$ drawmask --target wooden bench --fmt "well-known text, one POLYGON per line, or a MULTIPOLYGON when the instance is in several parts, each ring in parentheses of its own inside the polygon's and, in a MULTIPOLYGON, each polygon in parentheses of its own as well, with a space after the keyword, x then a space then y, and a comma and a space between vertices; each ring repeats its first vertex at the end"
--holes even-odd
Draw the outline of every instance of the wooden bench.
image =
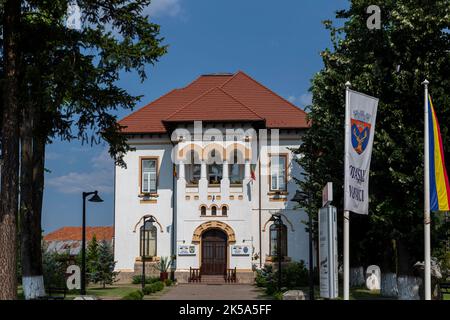
POLYGON ((49 287, 48 290, 47 295, 37 298, 40 300, 63 300, 67 297, 66 296, 68 290, 67 287, 49 287))
POLYGON ((232 269, 225 269, 225 274, 224 276, 225 282, 236 282, 237 279, 236 274, 236 267, 232 269))
POLYGON ((440 298, 442 301, 443 299, 444 292, 446 294, 450 294, 450 282, 444 282, 439 284, 440 298))
POLYGON ((191 282, 201 282, 201 273, 199 268, 191 268, 190 266, 190 272, 188 281, 191 282))

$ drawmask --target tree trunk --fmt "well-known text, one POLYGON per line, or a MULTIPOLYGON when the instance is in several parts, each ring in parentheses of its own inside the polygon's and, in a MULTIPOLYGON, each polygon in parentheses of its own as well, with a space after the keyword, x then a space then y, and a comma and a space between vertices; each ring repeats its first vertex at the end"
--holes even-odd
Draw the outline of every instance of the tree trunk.
POLYGON ((403 300, 420 300, 420 292, 419 292, 422 282, 421 278, 415 277, 414 276, 400 275, 397 280, 398 294, 398 299, 403 300))
POLYGON ((395 240, 391 240, 384 243, 385 250, 382 256, 381 276, 380 289, 380 295, 387 297, 397 297, 398 293, 397 280, 397 276, 396 272, 397 268, 396 263, 397 259, 396 258, 397 253, 395 240))
POLYGON ((380 293, 382 296, 389 297, 396 297, 398 296, 397 277, 395 273, 389 272, 382 273, 384 272, 381 273, 381 286, 380 293))
POLYGON ((39 148, 36 148, 38 138, 33 139, 33 134, 36 121, 35 120, 36 110, 33 102, 29 102, 27 108, 23 108, 22 116, 21 135, 21 177, 20 218, 21 251, 22 271, 22 282, 25 299, 35 299, 40 296, 44 296, 45 292, 43 279, 41 245, 41 210, 34 203, 35 198, 43 194, 34 188, 34 171, 36 165, 42 164, 40 160, 41 154, 39 148))
POLYGON ((19 57, 18 46, 19 30, 18 32, 21 9, 21 1, 17 0, 9 0, 4 3, 3 31, 4 43, 3 49, 5 76, 4 106, 2 124, 2 171, 1 188, 0 225, 0 282, 1 286, 0 295, 0 300, 15 299, 17 295, 17 278, 16 274, 17 264, 17 242, 16 223, 18 208, 19 148, 18 87, 18 67, 19 57))
POLYGON ((364 285, 365 284, 365 280, 364 269, 361 265, 360 267, 350 268, 350 287, 359 287, 364 285))

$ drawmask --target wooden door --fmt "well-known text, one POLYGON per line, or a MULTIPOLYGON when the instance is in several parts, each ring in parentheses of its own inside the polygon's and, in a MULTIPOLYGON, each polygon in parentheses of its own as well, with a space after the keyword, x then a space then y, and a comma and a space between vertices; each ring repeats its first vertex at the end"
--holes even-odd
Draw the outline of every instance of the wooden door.
POLYGON ((226 269, 227 263, 227 238, 226 234, 222 231, 217 229, 213 229, 207 231, 203 233, 202 238, 202 256, 201 273, 207 275, 223 275, 226 269))

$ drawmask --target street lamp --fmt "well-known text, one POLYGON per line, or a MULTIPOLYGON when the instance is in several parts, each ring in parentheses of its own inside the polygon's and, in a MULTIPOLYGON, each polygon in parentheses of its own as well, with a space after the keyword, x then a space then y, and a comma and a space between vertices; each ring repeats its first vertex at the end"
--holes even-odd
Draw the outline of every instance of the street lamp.
POLYGON ((313 269, 314 265, 313 260, 313 223, 311 211, 311 197, 307 193, 297 190, 295 196, 290 200, 298 203, 302 202, 306 202, 309 210, 308 214, 309 220, 309 292, 310 300, 314 300, 314 280, 313 269))
POLYGON ((141 236, 140 234, 142 241, 142 253, 141 257, 142 263, 142 278, 141 282, 142 290, 144 290, 145 286, 145 263, 146 249, 146 245, 148 234, 151 229, 151 227, 155 221, 153 217, 154 216, 146 216, 145 218, 144 216, 142 231, 141 236), (147 222, 149 222, 148 226, 147 222))
POLYGON ((91 195, 94 195, 87 201, 94 202, 103 202, 103 201, 98 195, 98 191, 93 191, 95 192, 82 192, 83 202, 82 227, 82 261, 81 284, 81 295, 85 295, 86 293, 86 287, 85 289, 86 281, 86 198, 91 195))
POLYGON ((281 229, 283 224, 281 219, 281 215, 277 214, 272 214, 271 218, 268 220, 271 221, 276 225, 277 229, 277 253, 278 259, 277 257, 278 263, 278 290, 280 293, 281 289, 281 263, 282 259, 281 244, 281 229))

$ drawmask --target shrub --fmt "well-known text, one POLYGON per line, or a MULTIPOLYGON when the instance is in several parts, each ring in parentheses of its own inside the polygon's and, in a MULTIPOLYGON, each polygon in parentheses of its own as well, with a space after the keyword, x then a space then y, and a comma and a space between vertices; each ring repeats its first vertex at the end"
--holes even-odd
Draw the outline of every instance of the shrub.
MULTIPOLYGON (((132 278, 132 284, 141 284, 142 280, 142 276, 140 275, 134 275, 132 278)), ((150 284, 159 281, 159 277, 148 277, 148 275, 145 279, 145 283, 148 284, 150 284)))
POLYGON ((144 295, 144 293, 140 290, 136 290, 126 295, 121 299, 124 300, 142 300, 144 295))
POLYGON ((173 282, 171 279, 167 279, 164 281, 165 285, 169 287, 170 286, 172 286, 173 282))
POLYGON ((146 295, 147 295, 160 291, 164 289, 164 283, 160 281, 158 281, 144 287, 144 289, 143 293, 146 295))
MULTIPOLYGON (((298 262, 294 262, 282 265, 281 276, 281 286, 287 290, 290 289, 301 287, 308 285, 309 274, 307 269, 303 261, 298 262)), ((271 265, 266 265, 262 270, 258 270, 255 280, 257 286, 265 288, 265 292, 269 295, 273 295, 277 292, 278 288, 278 271, 274 272, 271 265)))
POLYGON ((143 290, 143 292, 145 295, 149 295, 155 292, 156 292, 155 288, 153 284, 152 284, 145 286, 143 290))
POLYGON ((153 283, 154 288, 155 286, 156 291, 160 291, 164 289, 164 283, 160 281, 156 281, 158 282, 153 283))
POLYGON ((274 299, 277 300, 282 300, 283 296, 283 292, 277 292, 273 294, 274 299))
POLYGON ((282 286, 291 289, 297 287, 308 286, 309 273, 303 261, 299 262, 295 262, 287 264, 282 270, 281 274, 282 278, 282 286))

